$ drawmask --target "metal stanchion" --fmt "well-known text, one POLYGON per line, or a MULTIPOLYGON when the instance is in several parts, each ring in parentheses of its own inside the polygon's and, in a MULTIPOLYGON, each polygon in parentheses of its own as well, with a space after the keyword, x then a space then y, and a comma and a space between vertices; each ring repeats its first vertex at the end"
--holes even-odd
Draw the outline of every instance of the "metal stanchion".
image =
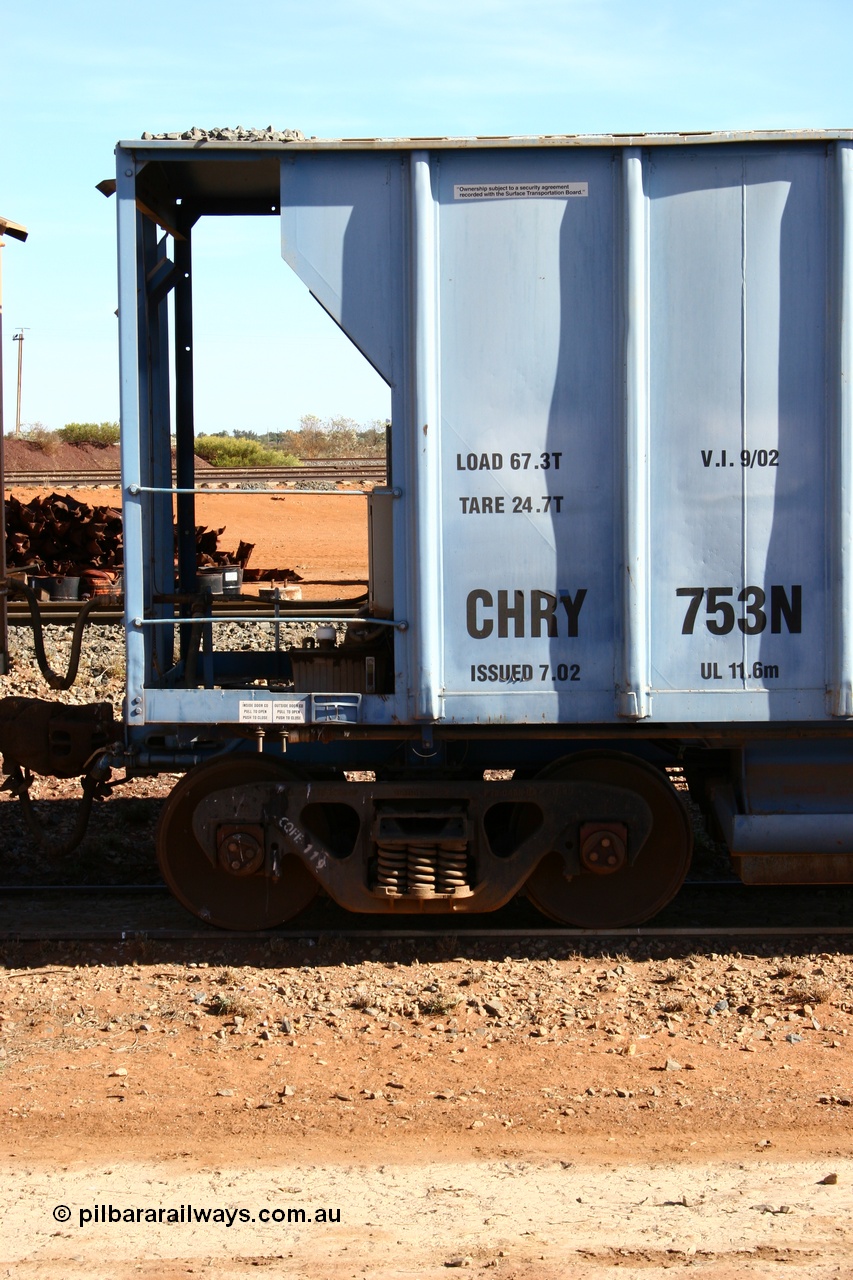
POLYGON ((3 399, 3 337, 2 314, 2 253, 5 243, 2 237, 6 234, 21 241, 26 241, 28 233, 25 227, 10 220, 0 217, 0 675, 6 675, 9 669, 6 571, 5 466, 3 399))

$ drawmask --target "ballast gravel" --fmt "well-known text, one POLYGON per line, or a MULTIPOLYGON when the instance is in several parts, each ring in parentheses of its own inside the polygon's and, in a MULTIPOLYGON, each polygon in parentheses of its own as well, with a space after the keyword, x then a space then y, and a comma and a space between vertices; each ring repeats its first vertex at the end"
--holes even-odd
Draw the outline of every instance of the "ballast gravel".
MULTIPOLYGON (((165 799, 180 776, 172 773, 126 780, 121 770, 113 773, 114 790, 106 803, 97 805, 82 845, 61 860, 51 852, 72 830, 81 793, 80 780, 35 776, 30 791, 43 831, 43 840, 36 840, 24 824, 16 799, 7 791, 0 791, 0 810, 3 814, 3 836, 0 857, 0 884, 85 883, 148 883, 160 880, 154 849, 154 833, 159 807, 146 802, 165 799)), ((117 721, 122 721, 125 692, 125 635, 121 625, 91 625, 85 629, 77 679, 68 691, 51 691, 38 668, 30 627, 9 627, 10 672, 0 678, 0 698, 18 696, 45 699, 68 705, 110 702, 117 721)), ((216 625, 217 646, 240 652, 272 651, 276 642, 274 625, 256 623, 238 624, 225 621, 216 625)), ((73 628, 48 624, 43 630, 47 661, 54 673, 64 676, 70 665, 73 628)), ((279 629, 280 645, 299 645, 314 634, 315 623, 281 623, 279 629)), ((339 643, 346 628, 338 626, 339 643)))
MULTIPOLYGON (((68 691, 52 691, 37 667, 32 631, 28 626, 9 627, 10 672, 0 678, 0 697, 11 696, 39 697, 75 705, 110 700, 119 716, 125 692, 125 634, 123 626, 92 624, 84 630, 78 677, 68 691)), ((233 623, 225 621, 215 624, 216 648, 238 652, 272 651, 275 646, 275 627, 273 623, 233 623)), ((48 663, 56 673, 64 676, 68 668, 71 654, 73 627, 46 624, 44 628, 44 641, 48 663)), ((298 646, 313 635, 317 623, 304 623, 279 623, 279 642, 281 646, 298 646)), ((340 639, 344 636, 345 627, 340 623, 336 628, 340 639)))
POLYGON ((58 1107, 103 1124, 96 1077, 126 1077, 134 1087, 133 1130, 161 1140, 170 1125, 182 1141, 190 1118, 182 1092, 186 1082, 203 1097, 233 1097, 250 1110, 297 1100, 279 1119, 339 1138, 340 1102, 350 1103, 344 1133, 427 1124, 448 1139, 464 1130, 501 1127, 576 1147, 624 1126, 685 1154, 695 1144, 747 1150, 805 1142, 809 1151, 844 1139, 847 1122, 835 1119, 849 1106, 853 1007, 853 959, 835 953, 726 955, 712 951, 661 955, 661 944, 630 943, 616 956, 590 944, 586 955, 556 940, 534 945, 464 942, 460 953, 441 959, 447 941, 266 939, 253 946, 213 935, 192 960, 192 947, 135 940, 121 946, 6 944, 0 950, 0 1049, 4 1065, 0 1093, 10 1120, 45 1126, 58 1107), (90 1071, 83 1095, 66 1071, 90 1071), (705 1118, 684 1124, 678 1113, 690 1109, 705 1118), (723 992, 730 1006, 720 1014, 713 1008, 723 992), (157 1110, 165 1130, 147 1127, 157 1110))

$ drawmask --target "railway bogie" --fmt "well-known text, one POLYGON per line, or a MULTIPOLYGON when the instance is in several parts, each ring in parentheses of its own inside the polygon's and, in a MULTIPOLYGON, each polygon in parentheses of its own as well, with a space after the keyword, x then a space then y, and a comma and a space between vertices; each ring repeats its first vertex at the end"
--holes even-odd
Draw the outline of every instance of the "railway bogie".
POLYGON ((260 913, 259 892, 264 899, 264 924, 283 923, 307 904, 309 882, 350 910, 369 913, 468 913, 495 910, 523 889, 546 914, 564 922, 617 925, 646 918, 670 900, 686 874, 692 842, 690 824, 680 798, 660 771, 631 757, 610 753, 582 753, 529 781, 501 780, 309 781, 264 756, 248 755, 201 764, 185 776, 164 809, 158 832, 158 853, 165 878, 185 904, 212 922, 244 928, 247 914, 260 913))

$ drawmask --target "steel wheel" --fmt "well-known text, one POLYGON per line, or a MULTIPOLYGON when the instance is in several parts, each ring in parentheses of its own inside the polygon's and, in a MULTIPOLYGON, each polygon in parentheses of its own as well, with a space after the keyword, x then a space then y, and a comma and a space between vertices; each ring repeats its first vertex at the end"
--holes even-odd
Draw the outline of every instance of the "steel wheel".
POLYGON ((289 855, 282 860, 280 879, 274 880, 262 874, 236 876, 213 864, 195 837, 192 827, 193 814, 198 804, 210 794, 224 788, 293 777, 284 765, 258 755, 224 759, 196 766, 173 789, 161 813, 156 836, 158 860, 164 879, 177 899, 190 911, 208 923, 227 929, 250 930, 271 928, 295 916, 314 898, 319 886, 314 878, 299 859, 289 855))
POLYGON ((685 806, 660 771, 633 756, 615 753, 585 753, 551 766, 538 776, 607 783, 637 792, 650 807, 653 817, 652 831, 635 862, 608 876, 586 872, 567 878, 563 873, 563 858, 555 852, 547 853, 525 885, 527 895, 540 912, 558 922, 582 928, 616 928, 640 923, 659 912, 677 893, 689 868, 692 851, 692 827, 685 806))

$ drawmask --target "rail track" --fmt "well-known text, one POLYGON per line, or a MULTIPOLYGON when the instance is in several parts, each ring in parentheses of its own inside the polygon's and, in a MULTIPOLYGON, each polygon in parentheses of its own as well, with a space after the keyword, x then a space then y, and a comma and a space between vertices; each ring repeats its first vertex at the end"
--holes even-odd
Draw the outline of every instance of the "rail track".
POLYGON ((521 901, 502 908, 493 924, 488 917, 375 918, 367 926, 353 922, 353 917, 328 900, 309 910, 293 926, 257 931, 224 931, 193 921, 173 899, 165 885, 0 885, 0 943, 48 941, 107 943, 193 941, 220 949, 232 941, 268 943, 273 939, 315 946, 340 941, 369 945, 406 941, 421 945, 451 944, 463 952, 469 944, 534 944, 557 947, 563 944, 585 950, 622 948, 659 941, 671 947, 680 941, 765 946, 772 942, 814 944, 818 940, 842 942, 853 938, 853 925, 844 907, 853 901, 853 888, 844 894, 845 902, 821 900, 820 890, 803 890, 791 895, 744 889, 742 885, 712 886, 718 891, 709 895, 701 881, 687 886, 657 921, 629 928, 587 930, 534 923, 531 909, 521 901), (803 893, 814 901, 803 904, 803 893))
MULTIPOLYGON (((220 621, 226 621, 230 618, 257 615, 259 619, 270 618, 272 606, 269 601, 246 595, 234 598, 216 598, 211 605, 212 612, 220 621)), ((86 602, 82 600, 55 601, 39 601, 42 624, 46 625, 73 626, 86 602)), ((120 625, 124 619, 124 613, 120 605, 105 605, 89 614, 87 625, 120 625)), ((10 625, 32 626, 32 616, 28 602, 24 600, 10 600, 7 604, 7 617, 10 625)), ((279 606, 281 622, 287 622, 287 612, 304 612, 305 602, 295 602, 288 607, 287 602, 281 602, 279 606)), ((339 579, 326 585, 357 587, 362 586, 361 580, 339 579)), ((313 609, 312 616, 315 612, 318 619, 323 616, 323 609, 313 609)), ((342 612, 326 606, 325 614, 342 612)), ((304 580, 304 585, 312 585, 319 580, 304 580)))
MULTIPOLYGON (((321 480, 340 482, 357 480, 378 483, 386 479, 386 460, 380 456, 306 460, 301 466, 233 468, 206 468, 197 470, 195 480, 197 487, 214 489, 221 486, 236 486, 256 484, 288 485, 321 480)), ((5 478, 6 488, 59 486, 70 487, 118 487, 121 482, 120 470, 44 470, 27 472, 7 471, 5 478)))
MULTIPOLYGON (((44 601, 39 604, 43 625, 73 626, 85 601, 44 601)), ((7 604, 7 618, 10 626, 33 626, 32 617, 28 603, 20 600, 9 600, 7 604)), ((87 625, 117 625, 123 622, 123 610, 117 606, 90 613, 87 625)))

